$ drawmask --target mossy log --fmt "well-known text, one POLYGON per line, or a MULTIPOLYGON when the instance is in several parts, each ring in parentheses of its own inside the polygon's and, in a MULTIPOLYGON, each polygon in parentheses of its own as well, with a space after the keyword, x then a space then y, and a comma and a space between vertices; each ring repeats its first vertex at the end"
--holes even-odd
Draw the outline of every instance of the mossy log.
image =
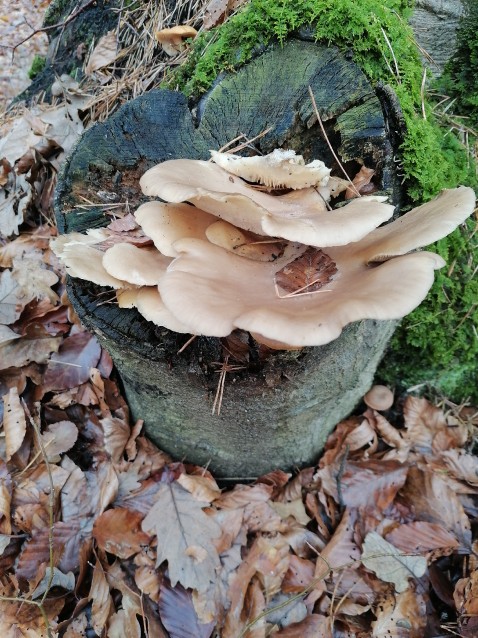
MULTIPOLYGON (((287 470, 314 462, 332 428, 351 411, 371 384, 375 370, 396 323, 366 320, 348 326, 337 340, 325 346, 272 354, 264 359, 251 342, 249 363, 244 369, 227 373, 220 415, 210 413, 218 383, 222 351, 220 339, 200 337, 179 353, 187 338, 144 321, 135 310, 120 310, 113 304, 104 304, 101 289, 79 280, 70 280, 68 287, 71 300, 83 323, 95 332, 114 360, 134 417, 145 419, 147 433, 165 450, 177 458, 208 465, 219 477, 250 478, 278 467, 287 470)), ((57 190, 56 209, 60 232, 82 231, 109 223, 102 205, 81 211, 75 207, 86 199, 91 202, 128 201, 133 208, 144 200, 137 181, 146 168, 171 158, 208 159, 210 149, 217 149, 243 134, 250 139, 269 129, 255 144, 263 154, 277 147, 293 148, 307 159, 321 158, 339 174, 338 168, 316 121, 308 90, 311 86, 329 138, 352 175, 362 163, 375 168, 377 185, 396 202, 400 193, 394 180, 393 147, 382 105, 360 69, 336 49, 292 39, 285 46, 272 46, 235 74, 224 75, 198 104, 190 105, 181 93, 163 90, 153 91, 124 105, 114 116, 86 132, 64 167, 57 190)))

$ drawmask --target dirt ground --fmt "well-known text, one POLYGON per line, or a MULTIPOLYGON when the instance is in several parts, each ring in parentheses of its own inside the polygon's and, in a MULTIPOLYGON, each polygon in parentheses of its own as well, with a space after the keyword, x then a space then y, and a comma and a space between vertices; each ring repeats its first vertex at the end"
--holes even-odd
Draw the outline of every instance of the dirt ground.
POLYGON ((41 26, 45 12, 52 0, 0 0, 0 114, 4 111, 10 101, 30 84, 28 73, 35 55, 46 55, 48 44, 47 36, 43 33, 37 34, 17 48, 12 57, 12 48, 41 26))

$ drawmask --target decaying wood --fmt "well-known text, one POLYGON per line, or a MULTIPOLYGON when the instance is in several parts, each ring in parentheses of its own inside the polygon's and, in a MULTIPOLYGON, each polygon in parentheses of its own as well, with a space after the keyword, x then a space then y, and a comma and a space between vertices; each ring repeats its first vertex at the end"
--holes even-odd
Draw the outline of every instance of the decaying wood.
MULTIPOLYGON (((252 347, 246 368, 226 373, 220 416, 211 412, 224 353, 218 339, 198 338, 178 354, 188 337, 171 333, 141 319, 135 310, 121 310, 102 301, 101 290, 78 280, 69 283, 70 296, 83 322, 95 332, 113 356, 134 416, 145 419, 148 433, 169 453, 202 464, 209 463, 218 476, 252 477, 276 467, 287 469, 313 462, 332 427, 352 409, 371 383, 376 366, 393 331, 394 322, 361 321, 346 328, 341 337, 327 346, 266 356, 252 347)), ((225 76, 190 112, 185 96, 171 91, 153 91, 129 103, 108 120, 91 128, 84 136, 62 172, 56 203, 58 221, 62 233, 107 224, 105 196, 133 207, 144 200, 138 185, 139 176, 153 164, 172 158, 208 159, 210 149, 217 149, 240 136, 251 139, 270 128, 255 144, 264 154, 278 147, 293 148, 308 160, 320 158, 333 167, 335 162, 318 126, 307 87, 311 87, 328 136, 344 164, 354 175, 362 163, 375 169, 380 190, 387 190, 395 202, 399 194, 393 179, 393 154, 381 105, 362 72, 335 49, 293 39, 284 46, 273 46, 237 73, 225 76), (74 208, 86 201, 99 204, 82 210, 74 208)))

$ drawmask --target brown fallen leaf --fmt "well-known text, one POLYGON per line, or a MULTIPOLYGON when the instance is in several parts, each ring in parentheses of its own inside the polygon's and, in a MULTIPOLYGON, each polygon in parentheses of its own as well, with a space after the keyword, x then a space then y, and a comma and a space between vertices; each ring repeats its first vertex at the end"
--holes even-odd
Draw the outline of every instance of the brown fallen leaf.
POLYGON ((333 638, 333 634, 331 626, 331 619, 318 614, 312 614, 301 621, 290 625, 274 634, 277 638, 333 638))
POLYGON ((4 406, 3 428, 6 445, 6 456, 5 460, 9 461, 13 455, 20 449, 26 433, 26 419, 24 409, 21 404, 17 389, 13 386, 7 395, 3 396, 4 406))
POLYGON ((73 388, 89 380, 90 369, 96 367, 100 358, 101 353, 101 349, 95 337, 87 332, 79 332, 64 339, 61 344, 57 354, 52 355, 48 363, 43 382, 43 389, 45 393, 52 390, 63 390, 73 388))
POLYGON ((100 549, 106 552, 113 554, 119 558, 126 559, 141 551, 142 548, 148 546, 150 540, 150 536, 141 530, 141 524, 143 517, 140 513, 122 508, 116 508, 108 510, 98 517, 93 528, 93 535, 100 549))
POLYGON ((216 578, 216 573, 220 566, 219 558, 213 542, 222 534, 219 526, 213 519, 205 514, 199 502, 194 497, 175 482, 167 484, 161 484, 156 494, 156 501, 142 523, 142 528, 145 532, 155 534, 158 540, 157 559, 157 568, 167 559, 170 579, 173 587, 179 582, 186 588, 190 588, 205 592, 216 578), (198 561, 194 555, 187 555, 187 549, 195 546, 205 551, 205 555, 198 561))
POLYGON ((275 281, 277 285, 290 294, 305 292, 315 292, 331 281, 337 270, 335 262, 322 251, 313 247, 309 247, 302 255, 286 265, 275 274, 275 281))
POLYGON ((213 622, 206 624, 201 623, 195 611, 192 599, 191 592, 187 590, 178 583, 173 589, 169 580, 165 577, 161 585, 158 606, 159 613, 162 622, 169 634, 171 638, 209 638, 213 632, 215 623, 213 622))
POLYGON ((114 605, 111 597, 109 585, 107 581, 104 569, 98 557, 93 569, 93 575, 89 595, 89 599, 92 603, 91 612, 91 623, 95 632, 101 636, 114 610, 114 605))
POLYGON ((375 185, 370 182, 375 173, 375 170, 362 166, 359 171, 352 180, 355 189, 350 186, 346 189, 345 198, 347 200, 358 196, 357 193, 361 195, 370 194, 376 190, 375 185))
POLYGON ((11 534, 12 527, 11 524, 11 514, 10 510, 12 495, 12 480, 6 464, 3 460, 0 460, 0 533, 7 535, 11 534))
POLYGON ((118 46, 116 32, 113 30, 102 36, 89 56, 85 69, 85 75, 91 75, 96 71, 113 63, 117 56, 117 50, 118 46))
POLYGON ((62 341, 62 337, 52 337, 48 335, 35 338, 24 337, 4 343, 0 345, 0 370, 5 370, 9 368, 20 368, 33 362, 41 364, 46 363, 49 359, 51 354, 57 352, 61 345, 62 341))
POLYGON ((210 503, 217 499, 220 495, 221 491, 214 479, 204 476, 193 476, 186 474, 181 474, 177 480, 178 483, 185 489, 192 494, 193 497, 197 500, 204 503, 210 503))
POLYGON ((48 462, 60 462, 60 455, 71 449, 74 445, 78 437, 78 429, 76 425, 70 421, 62 421, 48 425, 41 435, 42 441, 48 462))
POLYGON ((408 437, 413 449, 421 453, 430 454, 456 447, 462 447, 468 438, 468 432, 464 423, 449 425, 446 417, 442 410, 429 403, 426 399, 408 396, 405 402, 403 411, 408 437))
POLYGON ((225 19, 234 11, 235 11, 248 1, 246 0, 211 0, 208 4, 205 11, 203 23, 203 29, 208 30, 224 22, 225 19))
POLYGON ((427 615, 426 604, 423 595, 411 588, 396 596, 390 596, 379 604, 375 612, 376 616, 376 620, 372 622, 372 638, 382 638, 385 636, 392 638, 423 638, 425 629, 427 622, 427 615))
POLYGON ((453 534, 437 523, 430 523, 423 521, 417 521, 400 525, 385 536, 386 540, 391 543, 398 549, 408 554, 418 554, 423 555, 432 551, 434 559, 441 555, 446 555, 459 548, 459 543, 453 534))

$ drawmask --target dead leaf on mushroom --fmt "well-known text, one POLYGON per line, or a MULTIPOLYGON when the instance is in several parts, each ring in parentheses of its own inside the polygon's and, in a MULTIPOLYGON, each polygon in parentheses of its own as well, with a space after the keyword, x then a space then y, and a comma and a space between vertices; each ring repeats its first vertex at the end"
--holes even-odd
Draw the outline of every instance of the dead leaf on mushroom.
POLYGON ((286 265, 276 273, 275 278, 276 284, 289 293, 294 294, 302 292, 314 292, 320 289, 326 284, 331 281, 334 275, 337 271, 336 265, 332 259, 321 250, 310 246, 302 255, 286 265))

